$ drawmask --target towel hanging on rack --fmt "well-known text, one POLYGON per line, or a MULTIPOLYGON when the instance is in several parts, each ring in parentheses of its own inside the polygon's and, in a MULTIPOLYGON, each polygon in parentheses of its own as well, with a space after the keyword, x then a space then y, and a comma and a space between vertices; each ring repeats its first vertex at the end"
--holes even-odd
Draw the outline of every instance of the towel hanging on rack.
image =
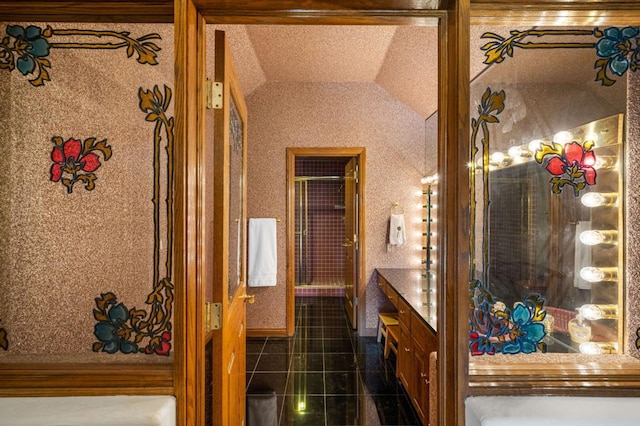
POLYGON ((394 245, 402 245, 406 243, 405 223, 403 214, 394 214, 392 213, 389 221, 390 225, 389 234, 389 244, 394 245))
POLYGON ((248 246, 248 286, 256 287, 275 286, 277 281, 277 253, 276 230, 276 218, 249 218, 248 246))

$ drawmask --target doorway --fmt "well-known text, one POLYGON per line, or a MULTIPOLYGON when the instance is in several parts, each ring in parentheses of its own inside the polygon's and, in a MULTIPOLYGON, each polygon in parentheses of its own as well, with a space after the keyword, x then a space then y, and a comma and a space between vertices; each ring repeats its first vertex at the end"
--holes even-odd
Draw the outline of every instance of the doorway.
POLYGON ((357 305, 359 284, 364 260, 360 242, 364 234, 362 215, 363 207, 363 190, 364 148, 287 148, 287 173, 288 215, 287 253, 288 267, 287 292, 288 299, 287 322, 290 336, 295 322, 295 309, 291 309, 295 304, 296 297, 312 296, 341 298, 352 328, 357 330, 357 305))

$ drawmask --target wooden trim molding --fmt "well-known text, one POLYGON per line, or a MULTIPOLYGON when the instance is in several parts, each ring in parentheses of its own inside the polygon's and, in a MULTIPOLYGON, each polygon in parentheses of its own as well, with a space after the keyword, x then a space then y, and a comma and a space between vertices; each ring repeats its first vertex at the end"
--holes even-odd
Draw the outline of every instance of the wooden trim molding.
POLYGON ((170 0, 136 1, 128 0, 96 1, 52 1, 10 0, 0 2, 0 21, 5 22, 20 21, 63 22, 140 23, 173 23, 174 9, 174 2, 170 0))
POLYGON ((261 328, 259 329, 247 329, 246 333, 247 337, 275 337, 273 336, 281 337, 285 337, 290 335, 287 330, 287 328, 261 328))
POLYGON ((172 395, 174 386, 173 363, 159 364, 77 363, 23 363, 19 364, 5 363, 0 365, 0 397, 57 396, 96 396, 119 395, 172 395))

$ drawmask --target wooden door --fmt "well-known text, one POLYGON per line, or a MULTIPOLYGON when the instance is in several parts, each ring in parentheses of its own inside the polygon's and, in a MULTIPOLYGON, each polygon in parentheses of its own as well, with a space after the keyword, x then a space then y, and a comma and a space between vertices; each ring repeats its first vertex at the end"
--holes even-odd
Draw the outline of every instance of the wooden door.
POLYGON ((345 236, 343 246, 345 250, 345 294, 344 303, 347 314, 353 329, 357 328, 357 287, 356 289, 358 266, 358 204, 357 200, 358 194, 358 167, 357 158, 353 157, 345 166, 344 182, 345 188, 344 194, 345 200, 345 236))
POLYGON ((212 392, 211 421, 213 425, 225 426, 232 425, 243 425, 245 421, 246 330, 245 323, 245 301, 253 299, 246 292, 246 155, 247 113, 243 95, 240 90, 224 31, 215 31, 215 85, 223 84, 219 93, 214 90, 214 196, 213 253, 212 308, 213 328, 210 332, 212 344, 212 392), (219 316, 219 325, 215 320, 219 316))

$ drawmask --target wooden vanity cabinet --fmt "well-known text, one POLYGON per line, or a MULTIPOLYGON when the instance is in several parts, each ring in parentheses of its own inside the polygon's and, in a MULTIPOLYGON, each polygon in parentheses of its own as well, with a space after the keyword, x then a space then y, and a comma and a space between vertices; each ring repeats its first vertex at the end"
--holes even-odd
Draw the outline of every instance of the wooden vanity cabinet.
POLYGON ((408 393, 420 419, 423 425, 427 425, 429 416, 429 359, 430 353, 437 350, 437 339, 434 332, 429 328, 417 314, 412 313, 411 318, 411 332, 412 376, 413 387, 408 393))
POLYGON ((398 344, 397 376, 409 394, 413 386, 414 375, 412 372, 413 361, 412 360, 410 311, 406 303, 400 298, 398 309, 400 310, 398 316, 400 328, 400 338, 398 344), (404 310, 410 314, 408 315, 404 315, 400 313, 404 310))

